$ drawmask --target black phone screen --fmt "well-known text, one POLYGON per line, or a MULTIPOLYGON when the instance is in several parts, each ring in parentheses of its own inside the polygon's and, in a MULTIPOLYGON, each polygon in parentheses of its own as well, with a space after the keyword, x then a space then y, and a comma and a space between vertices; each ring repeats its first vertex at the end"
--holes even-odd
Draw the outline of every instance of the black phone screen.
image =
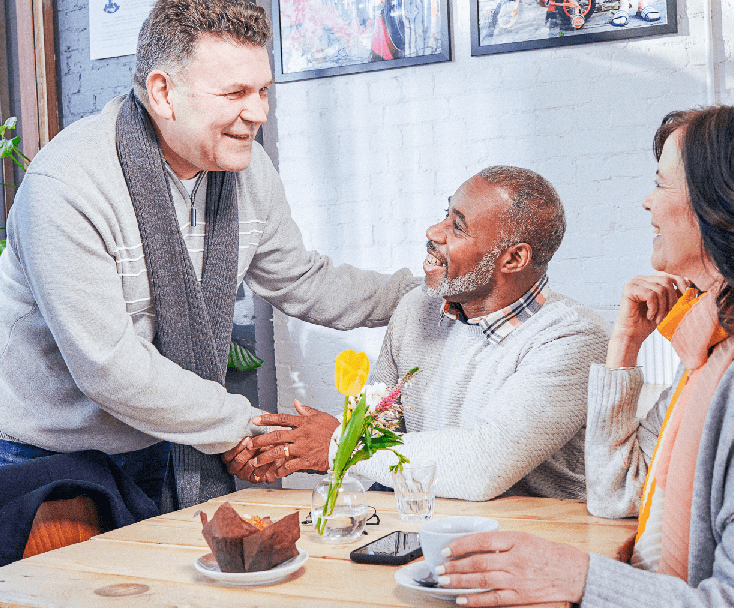
POLYGON ((369 563, 404 564, 422 555, 419 537, 419 533, 396 531, 351 551, 350 558, 354 561, 369 563))

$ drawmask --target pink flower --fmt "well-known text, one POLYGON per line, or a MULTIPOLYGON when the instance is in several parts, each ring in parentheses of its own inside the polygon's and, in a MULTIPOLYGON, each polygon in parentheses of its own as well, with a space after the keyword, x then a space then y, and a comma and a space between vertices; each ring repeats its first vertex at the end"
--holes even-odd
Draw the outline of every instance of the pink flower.
POLYGON ((382 399, 375 409, 376 413, 381 413, 386 411, 392 408, 401 392, 402 388, 402 383, 401 383, 390 391, 386 397, 382 399))

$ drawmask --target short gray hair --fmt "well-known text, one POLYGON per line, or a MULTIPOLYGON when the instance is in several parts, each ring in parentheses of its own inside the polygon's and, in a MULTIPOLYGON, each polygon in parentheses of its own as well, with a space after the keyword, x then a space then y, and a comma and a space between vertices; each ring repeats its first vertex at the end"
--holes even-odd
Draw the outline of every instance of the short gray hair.
POLYGON ((211 34, 236 43, 265 47, 271 36, 272 28, 264 9, 246 0, 158 0, 143 24, 138 36, 135 72, 132 80, 136 93, 143 102, 147 102, 146 81, 152 70, 161 69, 170 73, 185 66, 193 55, 197 41, 204 35, 211 34))
POLYGON ((504 189, 512 200, 502 218, 508 230, 503 239, 505 247, 522 242, 529 244, 533 252, 533 264, 536 269, 544 271, 562 242, 566 227, 565 215, 562 203, 555 189, 545 178, 533 171, 517 167, 516 166, 490 166, 478 173, 483 179, 504 189))

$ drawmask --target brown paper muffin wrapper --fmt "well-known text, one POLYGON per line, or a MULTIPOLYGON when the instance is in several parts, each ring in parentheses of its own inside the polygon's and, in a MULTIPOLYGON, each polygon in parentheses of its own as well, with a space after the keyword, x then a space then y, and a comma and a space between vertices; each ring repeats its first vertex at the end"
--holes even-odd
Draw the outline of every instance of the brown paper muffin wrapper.
POLYGON ((298 555, 296 542, 300 537, 299 513, 295 512, 274 523, 268 518, 260 520, 268 525, 262 530, 239 516, 229 503, 225 502, 217 509, 210 522, 203 511, 200 515, 203 526, 202 533, 214 556, 221 571, 229 573, 254 572, 268 570, 298 555))

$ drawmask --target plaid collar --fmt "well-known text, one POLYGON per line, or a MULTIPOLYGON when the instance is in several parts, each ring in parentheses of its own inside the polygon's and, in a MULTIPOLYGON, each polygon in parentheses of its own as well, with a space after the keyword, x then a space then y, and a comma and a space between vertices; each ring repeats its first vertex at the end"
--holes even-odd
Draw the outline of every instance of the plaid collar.
POLYGON ((511 305, 482 317, 468 319, 460 304, 444 300, 443 308, 439 322, 445 317, 467 324, 479 325, 488 341, 494 344, 498 344, 514 330, 536 313, 538 312, 547 299, 549 291, 547 275, 544 274, 523 296, 511 305))

